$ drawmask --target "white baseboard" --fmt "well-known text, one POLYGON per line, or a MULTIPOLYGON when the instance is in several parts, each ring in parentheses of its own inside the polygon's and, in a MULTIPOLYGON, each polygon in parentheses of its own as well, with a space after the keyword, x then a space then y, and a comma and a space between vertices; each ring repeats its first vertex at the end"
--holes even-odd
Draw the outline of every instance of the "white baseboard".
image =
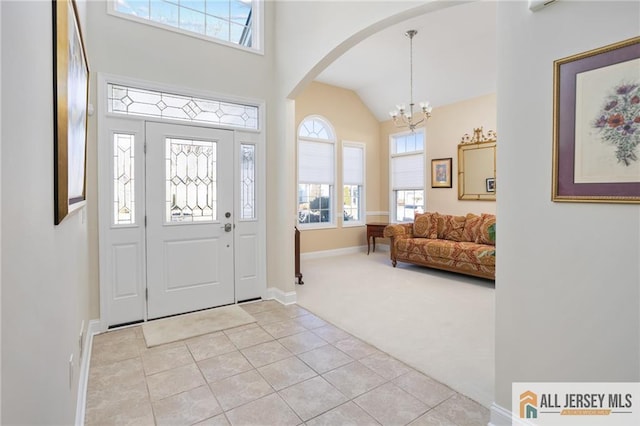
POLYGON ((272 299, 277 301, 285 305, 295 304, 297 301, 297 294, 295 291, 291 292, 286 292, 286 293, 279 289, 274 287, 268 287, 267 290, 265 299, 272 299))
MULTIPOLYGON (((345 255, 360 253, 366 253, 367 249, 367 246, 354 246, 350 247, 330 250, 319 251, 304 253, 300 255, 301 260, 315 259, 329 257, 345 255)), ((389 245, 384 244, 380 244, 376 246, 376 251, 389 251, 389 245)))
POLYGON ((504 408, 495 403, 491 403, 490 414, 490 421, 488 426, 532 426, 531 423, 523 419, 519 419, 513 416, 511 411, 504 408))
POLYGON ((100 320, 93 320, 89 321, 83 345, 84 348, 80 366, 80 368, 77 397, 76 414, 75 425, 80 426, 84 425, 88 379, 89 375, 90 359, 92 348, 93 337, 101 331, 101 324, 100 320))

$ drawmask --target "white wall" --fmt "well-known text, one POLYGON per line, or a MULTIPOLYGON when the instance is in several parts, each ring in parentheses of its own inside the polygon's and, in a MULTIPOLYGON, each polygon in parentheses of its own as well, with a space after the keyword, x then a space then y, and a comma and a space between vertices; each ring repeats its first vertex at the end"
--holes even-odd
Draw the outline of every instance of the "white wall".
POLYGON ((640 2, 587 1, 583 2, 561 1, 537 13, 528 11, 526 2, 500 2, 498 6, 498 125, 500 140, 510 142, 499 144, 497 168, 500 176, 500 193, 496 210, 500 221, 497 237, 498 251, 496 289, 496 401, 501 407, 510 408, 512 381, 640 381, 640 205, 551 203, 553 72, 553 60, 565 57, 638 35, 640 31, 640 2))
POLYGON ((53 225, 53 136, 52 11, 50 2, 2 2, 2 139, 2 190, 1 232, 2 236, 2 366, 2 424, 70 424, 74 422, 79 360, 78 338, 82 320, 88 320, 88 297, 87 224, 81 212, 71 215, 58 226, 53 225), (74 360, 74 374, 70 384, 68 364, 71 353, 74 360))

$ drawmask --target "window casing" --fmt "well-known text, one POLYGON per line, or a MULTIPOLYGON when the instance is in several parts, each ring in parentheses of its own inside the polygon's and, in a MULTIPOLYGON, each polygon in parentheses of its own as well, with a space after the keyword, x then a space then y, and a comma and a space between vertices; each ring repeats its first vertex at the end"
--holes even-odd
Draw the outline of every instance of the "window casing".
POLYGON ((262 0, 139 0, 135 1, 121 0, 108 0, 108 12, 115 16, 158 27, 238 48, 255 52, 262 52, 262 0))
POLYGON ((414 220, 414 214, 424 212, 425 207, 424 190, 424 130, 416 130, 415 132, 398 134, 390 136, 390 177, 392 221, 397 222, 410 222, 414 220))
POLYGON ((365 162, 365 144, 349 142, 344 142, 342 151, 343 169, 343 189, 342 193, 343 211, 343 226, 355 226, 364 224, 364 202, 365 162))
POLYGON ((316 116, 311 116, 302 121, 299 127, 298 136, 298 223, 302 229, 309 228, 334 227, 336 222, 334 205, 335 191, 335 139, 333 130, 328 121, 316 116))

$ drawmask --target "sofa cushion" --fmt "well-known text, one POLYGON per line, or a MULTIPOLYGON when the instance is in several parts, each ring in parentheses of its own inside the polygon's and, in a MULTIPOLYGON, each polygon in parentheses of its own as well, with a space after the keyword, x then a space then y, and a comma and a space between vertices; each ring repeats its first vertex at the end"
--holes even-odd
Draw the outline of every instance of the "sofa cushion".
POLYGON ((463 241, 463 231, 465 226, 466 216, 445 215, 441 215, 443 223, 442 233, 438 229, 438 238, 454 241, 463 241))
POLYGON ((483 217, 472 213, 467 213, 466 218, 463 234, 463 241, 472 242, 479 242, 481 235, 481 230, 483 222, 483 217))
POLYGON ((482 214, 482 223, 480 228, 480 232, 478 237, 476 240, 477 243, 495 245, 495 241, 491 237, 489 233, 489 228, 491 225, 495 225, 496 221, 495 215, 491 214, 482 214))
POLYGON ((416 214, 415 217, 413 227, 413 236, 418 237, 434 239, 438 237, 437 229, 438 221, 438 213, 428 213, 416 214))

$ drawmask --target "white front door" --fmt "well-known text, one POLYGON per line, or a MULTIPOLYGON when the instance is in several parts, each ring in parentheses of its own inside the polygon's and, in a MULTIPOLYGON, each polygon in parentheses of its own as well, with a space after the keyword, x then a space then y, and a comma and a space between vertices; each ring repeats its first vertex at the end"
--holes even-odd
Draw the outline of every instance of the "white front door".
POLYGON ((150 319, 217 306, 234 303, 234 213, 233 162, 234 136, 232 131, 200 127, 148 122, 146 126, 146 246, 147 314, 150 319))

